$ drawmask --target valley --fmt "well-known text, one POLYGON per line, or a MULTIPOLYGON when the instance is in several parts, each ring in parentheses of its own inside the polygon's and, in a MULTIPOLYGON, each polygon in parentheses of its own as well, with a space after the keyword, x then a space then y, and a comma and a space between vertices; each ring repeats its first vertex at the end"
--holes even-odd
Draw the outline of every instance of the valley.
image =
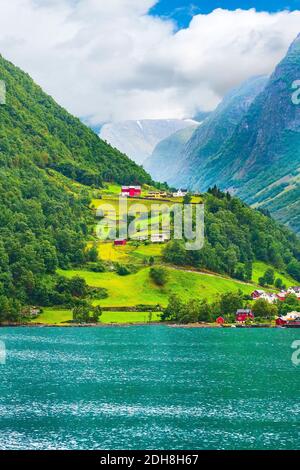
POLYGON ((205 192, 210 187, 216 184, 221 189, 239 197, 255 208, 260 208, 271 213, 276 219, 297 233, 300 233, 300 207, 299 203, 300 187, 299 169, 300 163, 299 101, 292 96, 298 96, 294 85, 300 75, 300 34, 290 46, 286 54, 270 76, 254 76, 227 94, 217 108, 196 127, 178 131, 158 143, 151 156, 145 162, 145 168, 155 179, 160 175, 162 180, 173 186, 186 187, 192 190, 205 192))
MULTIPOLYGON (((191 299, 212 302, 225 293, 241 291, 245 296, 249 296, 255 289, 259 289, 259 279, 267 269, 273 268, 270 264, 259 261, 253 263, 253 268, 252 280, 246 281, 235 279, 227 275, 187 265, 173 265, 164 259, 164 253, 167 243, 151 243, 151 241, 129 241, 123 246, 115 246, 114 241, 100 241, 96 239, 87 243, 87 249, 97 248, 98 259, 104 266, 104 272, 94 272, 85 268, 68 270, 58 269, 57 274, 68 279, 82 278, 90 288, 105 290, 106 296, 99 298, 93 297, 92 304, 101 306, 102 310, 100 324, 130 324, 160 322, 161 311, 167 307, 170 297, 174 294, 184 301, 191 299), (153 266, 164 269, 167 281, 163 286, 156 285, 151 278, 150 271, 153 266), (122 266, 128 269, 125 275, 119 275, 117 266, 122 266)), ((72 310, 60 307, 46 307, 38 317, 31 320, 31 324, 72 325, 72 310)), ((98 198, 92 199, 91 206, 92 211, 98 208, 103 204, 110 204, 116 209, 117 219, 119 219, 118 208, 121 185, 106 184, 102 190, 97 190, 98 198)), ((129 198, 127 203, 129 208, 135 204, 143 204, 149 212, 149 219, 146 224, 151 224, 150 210, 152 205, 155 201, 147 199, 149 190, 153 193, 153 188, 143 187, 142 192, 142 198, 129 198)), ((276 278, 280 277, 286 285, 293 285, 297 281, 282 270, 275 270, 274 274, 276 278)), ((176 202, 183 203, 182 198, 170 198, 158 203, 172 204, 176 202)), ((204 196, 192 197, 194 204, 203 203, 204 196)))
POLYGON ((0 449, 0 462, 49 463, 117 464, 134 469, 140 465, 188 465, 220 463, 220 450, 236 451, 300 449, 299 431, 300 343, 300 0, 259 2, 167 0, 0 0, 0 449))
MULTIPOLYGON (((0 322, 6 324, 13 323, 70 324, 74 315, 100 315, 99 322, 105 323, 157 322, 176 296, 179 302, 194 302, 201 311, 204 307, 210 311, 210 321, 215 321, 223 296, 232 295, 241 307, 249 305, 251 292, 259 287, 266 272, 271 269, 274 278, 267 290, 280 289, 273 284, 294 285, 300 281, 300 242, 296 236, 259 209, 255 210, 230 193, 213 186, 207 191, 192 193, 154 181, 147 172, 119 151, 103 141, 93 132, 59 106, 36 85, 28 76, 1 57, 0 71, 7 84, 7 103, 0 107, 1 126, 0 171, 1 192, 0 197, 1 221, 0 240, 1 264, 0 289, 0 322), (153 224, 161 224, 163 214, 150 215, 151 206, 156 203, 163 204, 167 213, 174 203, 205 204, 205 243, 201 250, 186 251, 183 240, 174 240, 173 235, 159 234, 153 224), (97 238, 96 227, 103 217, 119 222, 120 226, 135 221, 136 236, 129 240, 102 241, 97 238), (138 204, 144 208, 127 222, 119 212, 119 195, 127 192, 128 212, 138 204), (104 203, 110 209, 99 210, 104 203)), ((179 135, 157 151, 156 158, 170 145, 184 146, 187 137, 207 129, 208 135, 230 136, 241 115, 247 111, 265 84, 266 78, 259 77, 249 81, 227 97, 217 112, 218 118, 212 113, 194 128, 195 121, 174 124, 179 135), (217 124, 211 135, 211 123, 217 124), (224 120, 228 123, 223 129, 220 125, 224 120)), ((183 177, 185 171, 178 171, 177 176, 183 177)), ((234 313, 231 308, 220 313, 234 313)))

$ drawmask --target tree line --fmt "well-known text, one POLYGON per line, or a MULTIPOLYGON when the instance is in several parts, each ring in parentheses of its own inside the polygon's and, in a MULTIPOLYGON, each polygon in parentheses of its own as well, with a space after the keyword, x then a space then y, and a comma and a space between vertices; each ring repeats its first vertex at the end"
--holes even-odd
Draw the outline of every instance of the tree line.
POLYGON ((217 188, 213 188, 203 197, 205 206, 205 244, 201 250, 186 251, 184 240, 174 240, 168 243, 163 252, 163 258, 166 262, 181 266, 191 266, 201 269, 206 269, 213 272, 223 273, 243 281, 250 281, 252 277, 252 265, 255 260, 259 260, 271 265, 279 271, 287 272, 300 282, 300 242, 297 236, 291 231, 260 211, 254 210, 237 198, 231 196, 227 193, 224 193, 217 188))

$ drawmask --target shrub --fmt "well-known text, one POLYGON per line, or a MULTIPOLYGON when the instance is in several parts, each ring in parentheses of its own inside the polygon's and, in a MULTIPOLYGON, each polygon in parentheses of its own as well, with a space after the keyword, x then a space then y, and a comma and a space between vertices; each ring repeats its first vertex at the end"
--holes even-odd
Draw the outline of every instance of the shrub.
POLYGON ((150 269, 150 277, 155 284, 159 286, 163 286, 166 284, 168 277, 168 275, 167 270, 161 267, 154 267, 150 269))
POLYGON ((98 322, 101 315, 102 315, 102 311, 100 306, 94 307, 88 304, 82 304, 84 305, 79 305, 74 308, 73 311, 73 320, 80 323, 96 323, 98 322))
POLYGON ((123 265, 121 264, 117 264, 116 266, 116 270, 117 274, 121 276, 125 276, 131 274, 131 272, 128 266, 123 265))

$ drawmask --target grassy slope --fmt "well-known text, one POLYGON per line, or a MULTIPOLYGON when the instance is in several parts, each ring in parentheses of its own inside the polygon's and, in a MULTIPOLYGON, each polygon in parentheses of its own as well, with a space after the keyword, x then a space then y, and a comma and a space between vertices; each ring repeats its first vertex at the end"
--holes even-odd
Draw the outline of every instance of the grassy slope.
POLYGON ((217 294, 241 288, 244 293, 251 293, 253 290, 253 286, 249 284, 243 284, 231 279, 224 279, 220 277, 211 275, 186 272, 170 268, 167 269, 169 277, 166 286, 162 287, 158 287, 151 282, 149 275, 149 268, 144 268, 137 273, 123 277, 113 273, 94 273, 86 271, 61 271, 61 274, 70 277, 77 275, 83 277, 90 286, 107 288, 109 298, 95 302, 105 306, 111 306, 115 307, 124 306, 134 306, 139 304, 152 305, 160 304, 163 306, 167 305, 168 299, 171 293, 175 293, 184 299, 187 300, 193 297, 198 298, 206 298, 211 301, 217 294))
MULTIPOLYGON (((128 210, 133 210, 136 216, 135 225, 135 233, 148 237, 152 232, 156 233, 157 229, 156 224, 158 227, 162 220, 162 215, 161 214, 151 216, 151 211, 157 209, 157 210, 161 209, 166 214, 169 206, 171 208, 176 201, 156 201, 137 198, 129 199, 123 201, 123 203, 127 203, 128 210), (157 207, 159 205, 162 207, 157 207)), ((99 210, 101 206, 103 211, 102 213, 105 217, 113 221, 115 220, 120 221, 119 200, 118 196, 115 194, 110 194, 104 193, 101 199, 92 199, 91 208, 95 210, 99 210)), ((103 260, 104 259, 101 254, 99 253, 103 260)), ((113 190, 112 186, 108 186, 113 190)))
MULTIPOLYGON (((138 273, 123 277, 113 273, 94 273, 86 271, 58 271, 68 278, 78 275, 84 278, 91 287, 105 287, 108 291, 109 297, 100 301, 95 300, 95 304, 99 304, 104 307, 116 307, 116 312, 103 312, 101 323, 136 323, 149 321, 149 312, 118 312, 118 307, 131 307, 139 304, 152 305, 160 304, 166 306, 170 294, 175 293, 184 299, 196 298, 212 300, 219 294, 229 291, 240 289, 246 294, 251 293, 257 284, 246 284, 230 279, 226 279, 216 275, 189 272, 168 268, 168 281, 166 286, 162 288, 155 286, 149 277, 149 268, 143 268, 138 273)), ((63 309, 47 308, 34 322, 49 324, 58 324, 66 322, 72 319, 72 311, 63 309)), ((253 282, 256 283, 258 278, 262 275, 269 266, 261 262, 255 262, 253 272, 253 282)), ((290 276, 276 273, 276 277, 280 275, 282 279, 288 286, 296 283, 290 276)), ((162 249, 160 247, 151 245, 145 247, 141 245, 140 250, 162 249)), ((158 315, 153 312, 151 321, 159 321, 158 315)))
MULTIPOLYGON (((269 266, 261 262, 255 262, 253 269, 253 285, 242 283, 232 279, 214 275, 178 270, 168 267, 168 283, 162 288, 157 286, 150 280, 149 273, 150 268, 144 267, 134 274, 123 277, 118 275, 114 272, 96 273, 82 270, 58 271, 63 275, 70 278, 76 275, 82 276, 91 287, 102 287, 108 290, 108 299, 95 300, 94 303, 106 307, 114 307, 116 312, 104 312, 101 318, 102 323, 116 323, 147 322, 150 314, 143 312, 119 312, 117 308, 135 306, 139 304, 152 305, 159 304, 166 307, 170 293, 175 293, 185 300, 192 298, 206 299, 210 301, 216 298, 217 294, 240 289, 246 294, 252 293, 259 279, 269 266)), ((144 261, 153 256, 156 263, 160 264, 163 245, 143 244, 136 246, 130 243, 122 247, 114 247, 113 242, 103 242, 97 241, 99 259, 106 261, 143 265, 144 261)), ((39 322, 47 324, 63 323, 72 319, 72 314, 70 310, 62 310, 52 308, 44 310, 43 314, 38 318, 39 322)), ((118 210, 118 203, 117 196, 120 192, 120 185, 107 185, 106 189, 101 191, 103 199, 94 199, 92 205, 95 209, 102 203, 110 203, 118 210)), ((128 205, 139 203, 145 203, 147 212, 150 208, 153 201, 136 200, 128 200, 128 205)), ((276 277, 281 277, 284 283, 290 285, 295 283, 294 279, 276 272, 276 277)), ((158 319, 157 314, 152 313, 152 322, 158 319)), ((91 246, 92 242, 87 245, 91 246)))
MULTIPOLYGON (((149 312, 103 312, 100 321, 101 323, 112 324, 116 323, 120 324, 129 323, 136 323, 149 322, 149 312)), ((56 308, 46 308, 43 312, 37 319, 33 319, 31 323, 42 323, 46 325, 55 324, 65 324, 72 319, 72 314, 71 310, 64 309, 60 310, 56 308)), ((152 322, 160 320, 157 313, 153 311, 151 319, 152 322)))
MULTIPOLYGON (((142 244, 137 247, 132 245, 120 246, 114 246, 112 242, 97 242, 97 246, 100 259, 104 261, 119 262, 129 262, 136 263, 143 262, 144 259, 149 259, 150 257, 159 258, 162 252, 163 246, 158 244, 156 246, 155 244, 145 245, 142 244)), ((92 242, 88 244, 88 248, 92 246, 92 242)))
POLYGON ((278 271, 271 266, 263 262, 258 261, 253 263, 253 282, 258 283, 258 279, 264 275, 265 271, 269 268, 270 268, 274 269, 275 273, 275 279, 277 278, 281 278, 284 284, 288 286, 294 285, 298 285, 297 281, 295 281, 292 277, 285 273, 282 273, 278 271))

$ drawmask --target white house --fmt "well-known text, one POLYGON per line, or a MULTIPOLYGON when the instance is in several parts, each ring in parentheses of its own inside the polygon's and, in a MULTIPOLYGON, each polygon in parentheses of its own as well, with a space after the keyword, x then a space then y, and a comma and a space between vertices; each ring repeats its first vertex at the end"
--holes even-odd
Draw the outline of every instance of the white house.
POLYGON ((253 300, 257 300, 262 299, 268 302, 269 303, 274 303, 276 302, 278 298, 276 294, 272 293, 269 293, 262 290, 257 290, 253 292, 252 295, 253 300))
POLYGON ((156 234, 152 234, 151 237, 151 242, 154 243, 163 243, 169 240, 170 239, 169 235, 162 233, 158 233, 156 234))
POLYGON ((179 189, 177 192, 173 193, 173 197, 175 198, 180 197, 184 197, 188 192, 188 190, 186 189, 179 189))
POLYGON ((275 303, 278 299, 276 294, 272 293, 266 293, 262 295, 261 298, 265 299, 268 303, 275 303))
POLYGON ((297 296, 299 299, 300 295, 300 287, 298 286, 295 286, 288 288, 287 293, 289 294, 293 294, 297 296))
POLYGON ((290 312, 285 316, 280 317, 285 321, 295 321, 300 319, 300 313, 296 311, 292 311, 294 312, 290 312))

